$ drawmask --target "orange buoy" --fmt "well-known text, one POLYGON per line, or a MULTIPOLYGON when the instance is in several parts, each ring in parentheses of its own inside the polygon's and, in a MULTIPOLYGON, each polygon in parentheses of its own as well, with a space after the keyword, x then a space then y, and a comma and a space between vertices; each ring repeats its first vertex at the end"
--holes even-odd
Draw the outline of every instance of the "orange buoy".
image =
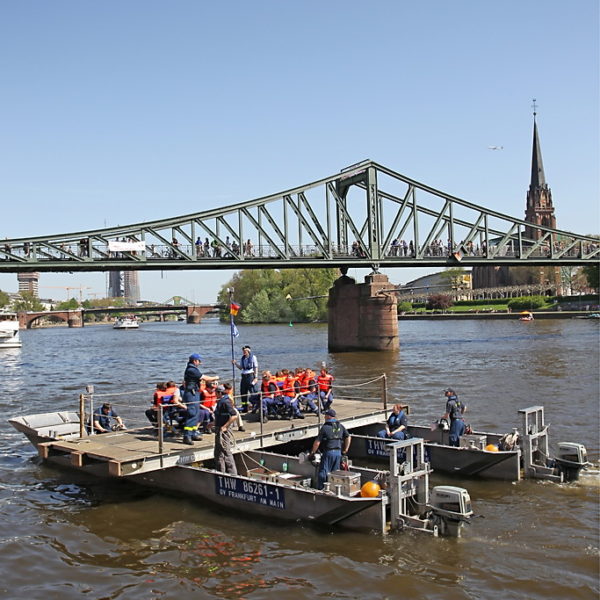
POLYGON ((361 497, 369 497, 373 498, 378 496, 381 490, 380 485, 373 481, 369 481, 364 484, 361 488, 361 497))
POLYGON ((497 452, 499 451, 498 446, 497 446, 494 444, 488 444, 485 448, 486 451, 493 452, 497 452))

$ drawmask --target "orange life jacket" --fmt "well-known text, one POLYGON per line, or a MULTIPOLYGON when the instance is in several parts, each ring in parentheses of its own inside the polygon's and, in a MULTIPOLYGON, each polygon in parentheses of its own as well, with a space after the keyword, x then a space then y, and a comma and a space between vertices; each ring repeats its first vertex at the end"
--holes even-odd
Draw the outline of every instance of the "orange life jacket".
POLYGON ((296 389, 297 378, 293 376, 289 375, 286 379, 284 383, 284 387, 282 391, 284 396, 289 397, 293 397, 297 394, 296 389))
POLYGON ((165 405, 170 403, 173 397, 173 392, 171 387, 171 390, 156 390, 154 394, 153 401, 154 406, 157 407, 161 405, 165 405))
POLYGON ((317 381, 320 391, 328 392, 331 389, 334 378, 330 373, 325 375, 320 375, 317 377, 317 381))
POLYGON ((273 397, 277 393, 276 390, 278 390, 277 382, 275 377, 272 377, 268 380, 263 379, 261 385, 261 392, 266 396, 273 397), (271 389, 271 385, 275 387, 275 390, 271 389))
POLYGON ((206 407, 210 408, 214 408, 217 402, 217 395, 216 390, 213 386, 212 388, 205 387, 205 389, 201 391, 201 404, 206 407))

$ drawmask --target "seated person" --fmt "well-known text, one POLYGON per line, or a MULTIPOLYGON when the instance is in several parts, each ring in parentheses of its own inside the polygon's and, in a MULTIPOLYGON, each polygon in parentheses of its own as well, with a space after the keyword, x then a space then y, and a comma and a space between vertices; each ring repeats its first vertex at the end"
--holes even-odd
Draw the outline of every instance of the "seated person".
POLYGON ((93 432, 97 434, 106 433, 112 431, 111 422, 111 418, 116 421, 115 429, 125 429, 125 426, 122 420, 115 411, 110 403, 105 403, 94 411, 92 420, 93 432))
POLYGON ((330 408, 334 400, 333 393, 333 382, 334 378, 328 371, 326 367, 322 367, 319 376, 317 377, 317 381, 322 407, 321 406, 323 412, 330 408))
POLYGON ((318 414, 318 409, 315 402, 319 403, 319 395, 315 372, 309 368, 304 370, 304 374, 302 380, 300 402, 305 408, 307 412, 311 413, 318 414))
POLYGON ((217 395, 217 387, 214 382, 206 382, 205 387, 200 392, 200 425, 203 433, 211 433, 211 423, 214 423, 214 409, 218 400, 217 395))
POLYGON ((402 405, 400 403, 393 406, 392 412, 388 418, 386 424, 385 429, 381 430, 377 433, 377 437, 398 440, 402 440, 406 439, 407 431, 406 433, 407 425, 407 416, 402 405))

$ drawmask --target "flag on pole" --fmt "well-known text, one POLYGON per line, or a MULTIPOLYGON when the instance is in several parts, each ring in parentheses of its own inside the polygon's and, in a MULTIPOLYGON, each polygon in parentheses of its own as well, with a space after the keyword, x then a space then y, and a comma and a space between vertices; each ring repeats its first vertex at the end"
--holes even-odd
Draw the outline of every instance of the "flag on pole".
POLYGON ((239 336, 239 332, 232 318, 231 323, 231 335, 234 339, 235 338, 239 336))
POLYGON ((242 307, 238 304, 233 302, 231 302, 230 307, 230 313, 232 316, 236 316, 238 314, 239 310, 242 307))

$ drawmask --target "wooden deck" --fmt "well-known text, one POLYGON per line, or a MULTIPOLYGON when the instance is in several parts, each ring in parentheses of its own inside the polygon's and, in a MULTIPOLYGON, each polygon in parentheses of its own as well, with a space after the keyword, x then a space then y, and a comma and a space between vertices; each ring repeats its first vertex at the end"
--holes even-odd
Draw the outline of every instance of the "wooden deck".
MULTIPOLYGON (((57 440, 38 444, 38 452, 42 458, 106 476, 119 477, 149 472, 174 466, 207 460, 213 458, 214 434, 203 434, 203 438, 192 446, 183 444, 181 437, 164 439, 161 453, 160 443, 151 427, 83 437, 73 440, 57 440)), ((244 416, 244 432, 237 431, 237 427, 232 428, 236 443, 234 453, 261 448, 265 449, 285 442, 315 437, 324 419, 319 422, 316 415, 306 414, 305 419, 283 420, 271 420, 261 426, 257 415, 244 416)), ((338 419, 350 431, 354 428, 385 420, 386 416, 379 402, 371 402, 336 399, 334 404, 338 419)))

